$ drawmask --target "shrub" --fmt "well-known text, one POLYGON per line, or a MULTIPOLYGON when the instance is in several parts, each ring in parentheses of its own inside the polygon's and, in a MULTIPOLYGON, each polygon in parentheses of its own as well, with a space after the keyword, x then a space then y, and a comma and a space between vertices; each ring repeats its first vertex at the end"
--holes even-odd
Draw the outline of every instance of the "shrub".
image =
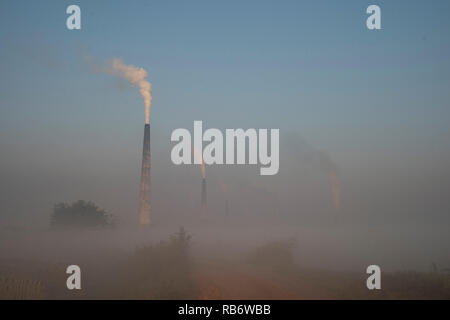
POLYGON ((133 276, 132 281, 132 287, 137 288, 133 295, 138 298, 161 299, 192 299, 196 297, 194 285, 190 278, 190 267, 189 250, 191 236, 187 234, 184 228, 180 228, 179 232, 170 236, 167 241, 161 241, 155 244, 144 246, 137 248, 130 267, 130 272, 133 276))
POLYGON ((70 204, 64 203, 59 203, 54 206, 53 212, 51 218, 51 226, 68 227, 103 227, 111 225, 111 215, 108 215, 105 211, 101 209, 91 201, 79 200, 70 204))

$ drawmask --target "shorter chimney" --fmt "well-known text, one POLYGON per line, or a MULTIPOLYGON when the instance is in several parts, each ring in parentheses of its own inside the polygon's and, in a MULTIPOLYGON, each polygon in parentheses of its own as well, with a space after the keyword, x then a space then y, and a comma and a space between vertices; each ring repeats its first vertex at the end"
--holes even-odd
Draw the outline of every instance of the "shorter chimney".
POLYGON ((207 212, 206 205, 206 180, 203 176, 202 180, 201 195, 201 209, 202 217, 205 217, 207 212))

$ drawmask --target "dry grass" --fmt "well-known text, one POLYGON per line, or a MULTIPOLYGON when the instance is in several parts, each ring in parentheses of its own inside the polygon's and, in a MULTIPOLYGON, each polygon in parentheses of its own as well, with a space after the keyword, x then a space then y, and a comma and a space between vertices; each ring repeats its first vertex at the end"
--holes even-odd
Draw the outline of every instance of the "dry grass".
POLYGON ((0 299, 5 300, 39 300, 45 298, 45 292, 43 284, 39 281, 26 279, 19 279, 12 276, 0 276, 0 299))
POLYGON ((404 271, 386 275, 384 278, 384 287, 388 294, 388 298, 393 299, 450 299, 450 275, 446 273, 434 272, 427 272, 404 271))
POLYGON ((367 275, 364 270, 360 272, 343 272, 303 268, 298 262, 309 257, 301 257, 298 261, 295 256, 295 243, 291 240, 271 241, 236 256, 220 253, 213 255, 193 255, 190 236, 182 229, 165 240, 148 244, 109 259, 101 257, 93 264, 83 264, 82 281, 82 290, 67 290, 66 285, 67 274, 65 272, 66 263, 52 264, 45 262, 38 268, 28 269, 29 263, 18 262, 10 265, 3 263, 0 272, 0 299, 188 299, 450 299, 450 274, 443 272, 423 272, 407 271, 382 274, 382 290, 367 290, 366 285, 367 275))

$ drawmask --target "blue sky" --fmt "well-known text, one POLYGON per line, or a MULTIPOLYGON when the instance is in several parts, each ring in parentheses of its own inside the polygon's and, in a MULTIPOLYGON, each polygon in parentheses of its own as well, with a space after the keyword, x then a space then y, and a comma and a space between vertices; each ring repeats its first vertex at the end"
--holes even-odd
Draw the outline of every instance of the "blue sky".
POLYGON ((93 72, 83 62, 83 55, 90 55, 100 63, 119 56, 124 62, 145 68, 153 85, 152 125, 169 130, 179 127, 191 127, 193 120, 203 120, 211 127, 276 127, 297 132, 321 147, 334 151, 360 148, 366 146, 385 148, 391 143, 393 148, 433 143, 446 144, 449 136, 450 66, 449 13, 450 5, 447 1, 189 1, 1 1, 0 40, 2 44, 0 55, 0 130, 3 144, 23 134, 28 139, 58 139, 88 131, 98 133, 113 130, 117 137, 140 132, 143 121, 143 105, 137 90, 107 75, 93 72), (82 11, 82 31, 68 31, 65 26, 65 8, 70 4, 79 4, 82 11), (382 12, 382 31, 369 31, 365 26, 365 10, 372 2, 380 5, 382 12))

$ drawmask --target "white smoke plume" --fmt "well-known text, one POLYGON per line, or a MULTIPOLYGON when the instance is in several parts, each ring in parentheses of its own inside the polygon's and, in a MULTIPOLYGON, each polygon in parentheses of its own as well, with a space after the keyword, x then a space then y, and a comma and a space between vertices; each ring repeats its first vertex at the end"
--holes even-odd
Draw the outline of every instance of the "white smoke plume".
POLYGON ((124 64, 122 60, 118 58, 114 58, 111 63, 111 65, 107 67, 107 72, 113 75, 121 77, 127 80, 132 84, 138 86, 140 93, 143 98, 145 106, 145 123, 149 125, 150 113, 150 109, 152 100, 151 85, 147 78, 147 73, 145 69, 136 67, 132 65, 128 65, 124 64))

